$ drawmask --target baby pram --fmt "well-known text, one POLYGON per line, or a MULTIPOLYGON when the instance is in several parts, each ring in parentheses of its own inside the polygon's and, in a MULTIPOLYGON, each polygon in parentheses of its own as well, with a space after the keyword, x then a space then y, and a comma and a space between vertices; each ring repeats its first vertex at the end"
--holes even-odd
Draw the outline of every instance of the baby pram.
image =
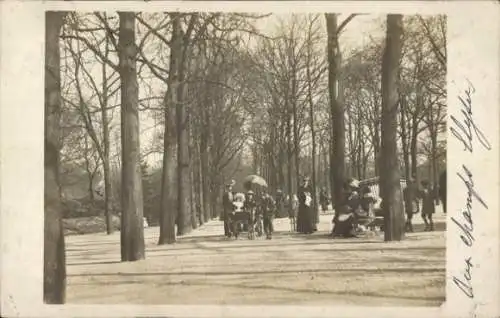
POLYGON ((259 237, 263 235, 263 230, 262 221, 259 213, 257 213, 256 208, 249 210, 244 210, 244 204, 243 200, 236 199, 233 203, 234 208, 231 217, 231 229, 235 238, 238 238, 239 234, 243 232, 247 232, 249 239, 254 239, 256 233, 259 237))

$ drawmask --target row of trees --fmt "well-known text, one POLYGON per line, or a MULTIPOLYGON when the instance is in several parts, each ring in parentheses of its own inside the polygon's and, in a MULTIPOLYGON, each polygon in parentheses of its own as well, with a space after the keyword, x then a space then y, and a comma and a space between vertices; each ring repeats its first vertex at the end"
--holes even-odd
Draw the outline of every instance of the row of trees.
MULTIPOLYGON (((357 15, 351 15, 339 21, 337 14, 327 14, 325 20, 318 15, 296 15, 280 22, 272 35, 274 39, 261 39, 252 53, 258 73, 254 81, 263 95, 256 114, 252 120, 252 151, 255 170, 266 176, 273 188, 280 187, 290 194, 296 191, 301 174, 311 175, 313 184, 330 189, 333 201, 342 200, 341 187, 334 188, 349 177, 364 179, 381 175, 382 113, 383 98, 382 87, 382 60, 389 36, 371 39, 368 45, 353 50, 344 58, 340 45, 343 30, 357 15), (325 38, 328 38, 327 51, 325 55, 325 38)), ((427 161, 431 171, 425 174, 436 186, 440 167, 444 166, 445 140, 439 140, 445 127, 446 23, 445 16, 426 17, 408 16, 402 19, 406 29, 401 34, 401 55, 395 57, 398 67, 398 91, 396 121, 396 161, 392 162, 402 170, 402 176, 420 176, 418 167, 427 161)))
POLYGON ((76 166, 83 167, 88 177, 89 192, 92 197, 95 182, 102 174, 108 235, 112 232, 111 219, 114 210, 121 214, 121 254, 123 262, 145 258, 142 218, 146 209, 158 209, 160 229, 159 244, 174 243, 176 238, 217 216, 223 184, 243 170, 264 175, 273 189, 282 188, 288 193, 296 192, 301 175, 310 174, 314 184, 330 188, 334 200, 340 200, 343 182, 348 175, 360 178, 381 174, 381 197, 389 203, 390 219, 386 239, 402 239, 402 210, 398 192, 400 161, 406 177, 417 169, 420 149, 426 151, 432 163, 432 175, 436 177, 441 146, 438 137, 443 128, 445 91, 446 25, 443 17, 414 17, 388 16, 386 40, 373 39, 369 47, 353 52, 344 61, 340 44, 342 31, 356 15, 351 15, 338 23, 338 15, 296 15, 280 20, 272 34, 263 35, 254 23, 267 16, 245 14, 199 13, 143 13, 121 12, 115 15, 101 13, 47 12, 46 37, 45 243, 44 300, 49 303, 63 303, 65 280, 64 239, 61 221, 61 174, 76 166), (155 153, 161 156, 160 194, 153 196, 145 162, 155 153), (149 140, 142 123, 154 121, 149 140), (431 136, 430 143, 419 144, 426 131, 431 136))

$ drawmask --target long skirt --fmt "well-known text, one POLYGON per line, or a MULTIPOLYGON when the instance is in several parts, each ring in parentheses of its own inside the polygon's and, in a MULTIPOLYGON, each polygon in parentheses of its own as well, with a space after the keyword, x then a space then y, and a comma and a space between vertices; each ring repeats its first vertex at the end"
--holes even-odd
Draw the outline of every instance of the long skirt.
POLYGON ((352 215, 348 216, 349 215, 345 214, 340 216, 339 217, 335 222, 333 230, 333 235, 336 236, 351 236, 353 231, 354 218, 352 215))
POLYGON ((308 234, 313 232, 315 223, 314 221, 314 217, 312 214, 312 210, 314 210, 310 207, 304 206, 300 206, 299 209, 297 220, 297 227, 298 227, 297 231, 300 233, 304 233, 308 234))

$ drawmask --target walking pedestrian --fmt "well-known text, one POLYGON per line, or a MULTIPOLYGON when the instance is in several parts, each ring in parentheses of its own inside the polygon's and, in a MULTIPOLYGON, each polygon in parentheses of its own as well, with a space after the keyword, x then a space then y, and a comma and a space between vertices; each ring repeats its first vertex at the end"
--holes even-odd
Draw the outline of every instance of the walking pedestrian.
POLYGON ((276 201, 275 199, 276 207, 276 211, 277 217, 283 217, 285 206, 284 208, 285 202, 285 198, 283 194, 282 190, 278 189, 276 195, 276 201))
POLYGON ((409 232, 413 232, 412 218, 414 214, 418 213, 420 209, 419 204, 418 196, 418 192, 414 178, 410 178, 407 187, 403 191, 404 202, 405 212, 406 216, 405 231, 409 232))
POLYGON ((262 208, 263 216, 263 223, 264 231, 266 235, 266 239, 272 239, 272 235, 274 231, 273 222, 276 209, 276 205, 274 200, 271 195, 270 195, 266 193, 263 198, 263 210, 262 208))
POLYGON ((435 212, 434 198, 431 188, 430 190, 429 182, 425 180, 421 181, 422 189, 420 195, 422 202, 422 211, 421 216, 424 221, 425 225, 425 231, 434 231, 434 225, 432 217, 435 212))
POLYGON ((325 188, 323 188, 320 193, 320 204, 323 212, 326 212, 328 208, 328 196, 325 188))

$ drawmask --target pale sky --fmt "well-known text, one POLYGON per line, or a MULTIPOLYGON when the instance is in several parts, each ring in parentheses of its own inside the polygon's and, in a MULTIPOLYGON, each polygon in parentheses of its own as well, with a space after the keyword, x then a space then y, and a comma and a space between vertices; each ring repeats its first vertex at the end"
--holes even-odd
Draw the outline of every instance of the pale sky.
MULTIPOLYGON (((340 37, 340 44, 343 50, 361 47, 369 42, 369 36, 376 38, 383 36, 384 34, 385 21, 386 15, 367 14, 367 15, 358 15, 347 24, 340 37)), ((273 15, 258 22, 257 26, 264 33, 270 32, 279 18, 286 18, 290 14, 273 14, 273 15)), ((338 24, 340 25, 348 15, 344 14, 339 14, 338 19, 338 24)), ((326 33, 325 19, 322 13, 319 20, 326 33)), ((325 46, 326 44, 326 38, 325 40, 325 46)))
MULTIPOLYGON (((374 14, 357 16, 349 22, 343 31, 340 37, 340 44, 343 52, 348 52, 352 49, 361 47, 369 43, 370 37, 377 38, 384 36, 384 31, 385 15, 375 15, 374 14)), ((291 14, 273 14, 272 16, 259 20, 256 25, 264 34, 271 33, 276 25, 279 18, 286 18, 291 14)), ((142 133, 141 138, 141 145, 145 149, 150 143, 155 130, 145 128, 154 126, 153 119, 143 118, 146 116, 141 116, 142 133)), ((148 162, 153 165, 162 161, 162 157, 160 154, 153 154, 148 157, 148 162)), ((338 21, 339 25, 348 15, 340 13, 338 21)), ((326 28, 325 18, 321 14, 320 23, 326 28)), ((326 37, 325 39, 325 48, 326 46, 326 37)))
MULTIPOLYGON (((385 20, 385 15, 360 15, 351 20, 343 31, 340 37, 340 44, 345 57, 351 49, 361 47, 369 42, 370 36, 374 38, 378 38, 384 35, 385 20)), ((156 124, 154 120, 150 118, 148 112, 140 112, 141 147, 143 152, 148 151, 156 135, 162 132, 162 127, 155 128, 156 124)), ((291 14, 273 14, 272 16, 259 20, 256 25, 261 32, 265 34, 272 33, 279 19, 285 19, 291 14)), ((140 89, 140 98, 148 97, 152 94, 158 96, 162 94, 165 90, 165 85, 158 80, 154 80, 152 86, 153 92, 146 91, 142 86, 140 89)), ((150 165, 155 165, 162 162, 162 154, 155 153, 150 155, 146 159, 150 165)), ((100 85, 101 79, 100 66, 96 62, 96 68, 90 71, 95 76, 94 80, 100 85)), ((115 126, 115 133, 117 133, 119 128, 119 112, 115 112, 113 123, 115 126)), ((325 17, 322 13, 319 20, 326 35, 325 17)), ((112 134, 112 153, 117 153, 117 145, 112 134)), ((338 21, 339 24, 348 16, 345 14, 340 14, 338 21)), ((119 98, 113 98, 112 104, 119 103, 119 98)), ((326 46, 326 36, 325 38, 325 48, 326 46)))

